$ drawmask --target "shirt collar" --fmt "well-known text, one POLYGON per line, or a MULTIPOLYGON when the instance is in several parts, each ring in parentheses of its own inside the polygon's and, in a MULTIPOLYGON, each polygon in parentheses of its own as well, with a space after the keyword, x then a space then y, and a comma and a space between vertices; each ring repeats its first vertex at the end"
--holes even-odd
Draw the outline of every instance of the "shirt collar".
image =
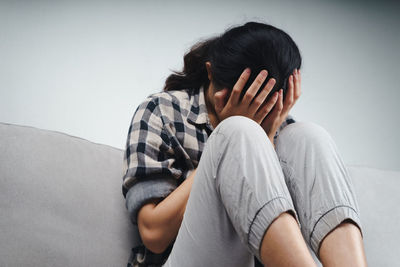
POLYGON ((207 107, 205 101, 205 95, 204 88, 202 85, 198 90, 194 90, 190 97, 190 108, 189 113, 187 119, 188 122, 199 125, 200 124, 206 124, 212 131, 213 129, 208 114, 207 107))

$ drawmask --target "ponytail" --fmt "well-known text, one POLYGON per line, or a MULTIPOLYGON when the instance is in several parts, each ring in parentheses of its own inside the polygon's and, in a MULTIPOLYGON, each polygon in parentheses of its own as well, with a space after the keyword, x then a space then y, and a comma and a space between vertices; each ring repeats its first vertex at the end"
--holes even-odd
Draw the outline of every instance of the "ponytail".
POLYGON ((201 41, 192 46, 189 52, 184 55, 184 64, 183 71, 172 71, 176 74, 172 74, 166 79, 165 84, 163 91, 178 90, 186 89, 195 90, 203 86, 207 89, 209 85, 209 81, 206 67, 205 62, 210 60, 209 56, 209 52, 213 45, 219 37, 213 37, 203 41, 201 41))

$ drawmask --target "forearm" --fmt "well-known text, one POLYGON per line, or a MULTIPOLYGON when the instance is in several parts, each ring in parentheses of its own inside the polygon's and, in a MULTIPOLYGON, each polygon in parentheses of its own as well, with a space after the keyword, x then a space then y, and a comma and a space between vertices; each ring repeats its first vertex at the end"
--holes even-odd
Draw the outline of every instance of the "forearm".
POLYGON ((148 226, 156 238, 152 239, 157 241, 156 246, 160 252, 166 249, 171 242, 176 238, 181 224, 192 185, 196 170, 194 170, 179 186, 164 199, 155 206, 153 210, 152 215, 149 219, 149 223, 148 226))
POLYGON ((162 234, 163 240, 167 247, 176 237, 181 224, 186 207, 187 202, 193 182, 195 171, 190 174, 190 175, 187 179, 162 201, 155 207, 155 211, 156 217, 154 223, 154 227, 159 230, 162 234))

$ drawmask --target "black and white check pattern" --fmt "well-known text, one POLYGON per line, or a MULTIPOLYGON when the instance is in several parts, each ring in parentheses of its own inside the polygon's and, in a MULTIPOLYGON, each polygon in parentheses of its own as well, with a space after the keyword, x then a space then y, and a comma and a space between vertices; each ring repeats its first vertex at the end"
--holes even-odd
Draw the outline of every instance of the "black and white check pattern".
POLYGON ((207 139, 213 128, 209 120, 205 104, 203 87, 195 92, 191 92, 188 90, 180 90, 156 93, 149 96, 139 105, 134 114, 129 128, 124 157, 124 162, 123 193, 125 198, 129 189, 136 188, 139 183, 144 180, 156 180, 162 178, 169 181, 170 184, 176 185, 184 180, 191 170, 197 167, 202 152, 207 139))
MULTIPOLYGON (((203 149, 208 137, 214 129, 209 120, 204 97, 204 90, 202 86, 197 90, 179 90, 155 93, 150 95, 139 105, 134 114, 129 128, 124 157, 124 171, 122 191, 125 198, 128 191, 141 181, 162 179, 167 180, 174 186, 178 186, 192 170, 196 168, 200 159, 203 149)), ((288 124, 295 122, 294 118, 289 114, 276 133, 275 139, 281 130, 288 124)), ((136 199, 142 203, 147 199, 136 199)), ((165 193, 157 197, 166 197, 165 193)))
MULTIPOLYGON (((158 92, 150 95, 139 105, 134 114, 129 128, 124 156, 122 193, 126 201, 126 206, 129 212, 132 223, 137 225, 137 213, 144 204, 153 198, 163 198, 167 196, 182 183, 198 164, 207 139, 214 129, 209 120, 205 101, 204 88, 200 86, 199 90, 179 90, 158 92)), ((296 122, 289 114, 277 131, 274 138, 278 136, 279 132, 288 124, 296 122)))

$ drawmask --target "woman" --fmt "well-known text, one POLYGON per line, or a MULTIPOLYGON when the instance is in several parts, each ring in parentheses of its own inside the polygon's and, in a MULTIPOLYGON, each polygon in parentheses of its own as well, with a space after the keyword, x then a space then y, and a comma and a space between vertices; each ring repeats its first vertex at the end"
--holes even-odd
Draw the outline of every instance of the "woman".
POLYGON ((222 35, 197 43, 184 58, 184 70, 168 77, 163 92, 152 94, 141 103, 134 113, 129 130, 124 161, 126 170, 123 180, 123 193, 132 223, 138 227, 140 245, 132 249, 129 266, 253 266, 261 263, 267 266, 316 266, 307 247, 307 242, 325 266, 366 266, 358 207, 351 180, 334 142, 325 129, 312 122, 296 122, 289 112, 301 93, 301 56, 296 44, 284 31, 263 23, 249 22, 241 26, 230 28, 222 35))

